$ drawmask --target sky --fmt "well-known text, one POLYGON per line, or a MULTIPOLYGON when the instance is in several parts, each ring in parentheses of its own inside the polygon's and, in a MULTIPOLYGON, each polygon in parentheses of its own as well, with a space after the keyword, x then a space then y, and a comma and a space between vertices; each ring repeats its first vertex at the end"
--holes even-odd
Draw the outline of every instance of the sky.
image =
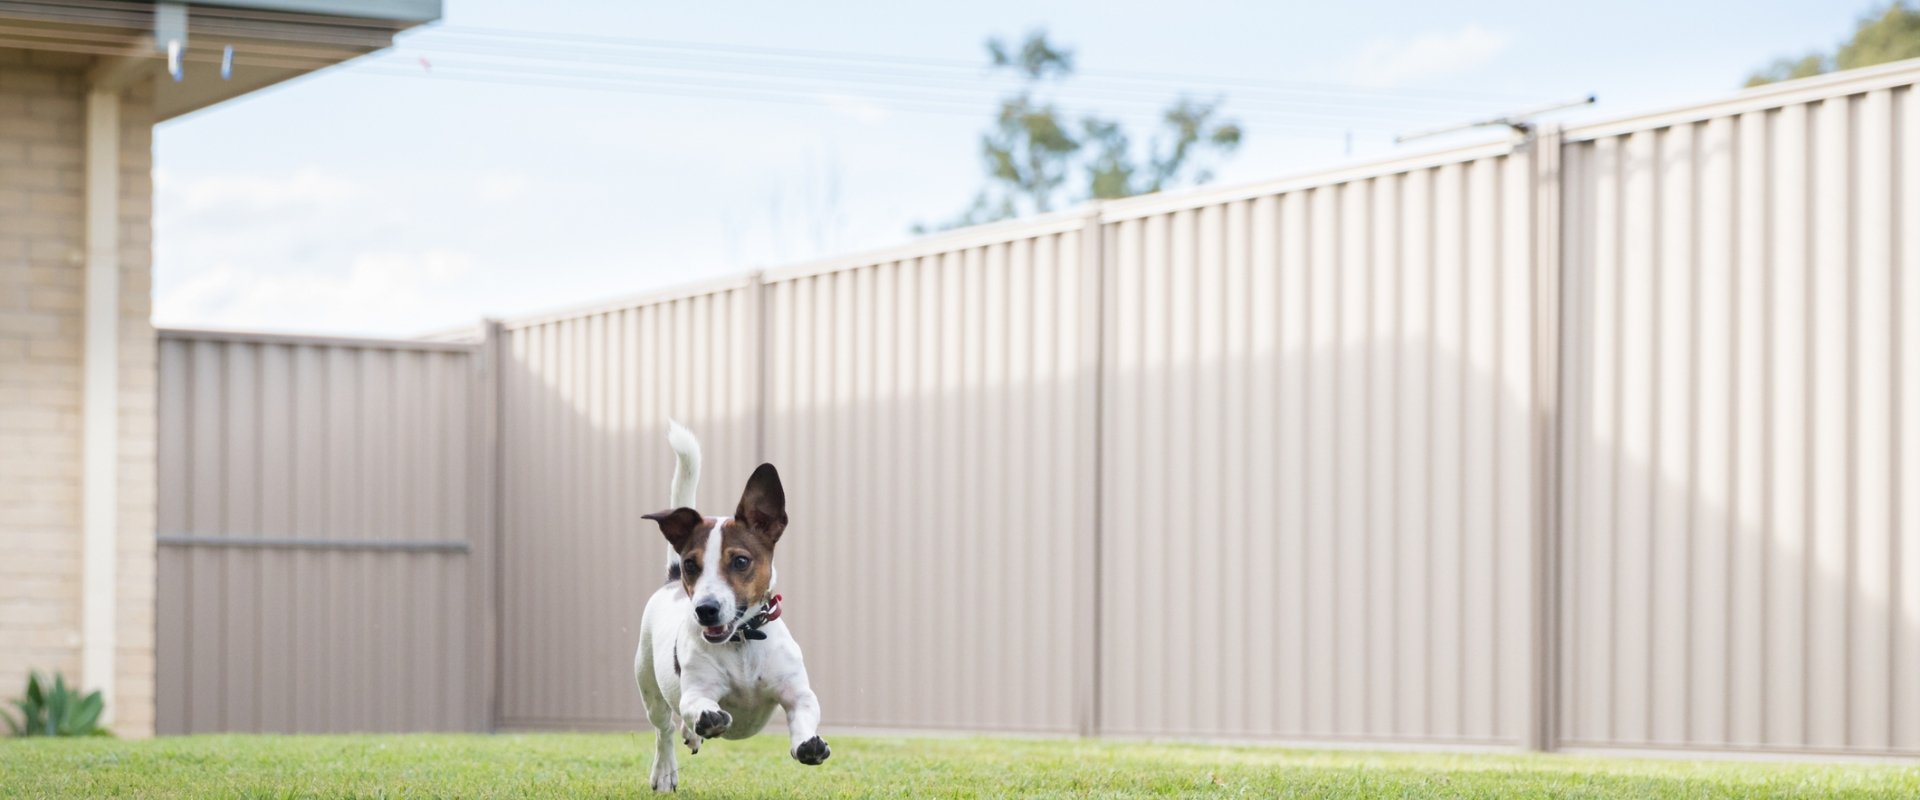
POLYGON ((913 224, 953 218, 984 184, 978 143, 1005 85, 990 82, 983 40, 1042 28, 1073 51, 1082 76, 1057 90, 1062 106, 1119 117, 1144 134, 1153 111, 1183 93, 1215 99, 1246 131, 1240 152, 1217 166, 1215 184, 1252 182, 1504 136, 1489 129, 1394 146, 1393 135, 1597 94, 1597 105, 1547 117, 1571 123, 1715 99, 1738 89, 1747 73, 1778 56, 1828 48, 1848 34, 1868 3, 1840 0, 1731 2, 1493 3, 1016 2, 918 3, 784 2, 662 3, 633 0, 447 0, 442 23, 400 36, 396 48, 161 124, 155 134, 155 324, 373 336, 416 336, 909 241, 913 224), (785 56, 792 50, 859 55, 846 63, 785 56))

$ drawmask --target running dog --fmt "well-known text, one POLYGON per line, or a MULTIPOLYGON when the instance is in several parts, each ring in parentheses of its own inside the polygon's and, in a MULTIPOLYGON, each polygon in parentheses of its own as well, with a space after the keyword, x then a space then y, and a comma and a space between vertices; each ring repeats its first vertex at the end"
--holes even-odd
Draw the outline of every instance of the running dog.
POLYGON ((706 517, 693 508, 701 466, 700 444, 688 429, 669 419, 667 439, 677 461, 670 487, 672 509, 644 516, 658 523, 673 553, 665 584, 645 606, 635 663, 636 679, 650 721, 658 733, 650 784, 655 791, 676 791, 678 775, 674 733, 697 755, 704 739, 744 739, 761 731, 777 704, 787 715, 791 757, 806 765, 821 765, 831 753, 818 732, 820 706, 810 686, 800 648, 781 619, 780 596, 775 593, 774 550, 788 524, 783 487, 774 465, 762 464, 753 472, 732 517, 706 517))

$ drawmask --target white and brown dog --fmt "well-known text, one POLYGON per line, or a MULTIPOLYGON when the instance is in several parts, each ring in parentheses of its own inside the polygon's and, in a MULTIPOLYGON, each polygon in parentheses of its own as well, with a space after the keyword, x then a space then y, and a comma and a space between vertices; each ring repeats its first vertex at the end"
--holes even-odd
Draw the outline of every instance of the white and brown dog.
POLYGON ((784 490, 772 464, 761 464, 750 478, 733 517, 706 517, 691 508, 700 474, 701 448, 691 432, 669 419, 668 440, 678 462, 670 487, 672 510, 645 515, 659 524, 675 556, 665 585, 650 598, 644 611, 635 663, 636 678, 650 720, 658 732, 650 785, 659 792, 677 789, 678 772, 673 739, 676 731, 694 754, 708 738, 744 739, 761 731, 776 705, 785 710, 790 734, 790 756, 804 764, 821 765, 831 754, 827 743, 817 735, 820 713, 798 646, 780 618, 780 597, 774 593, 774 550, 787 525, 784 490))

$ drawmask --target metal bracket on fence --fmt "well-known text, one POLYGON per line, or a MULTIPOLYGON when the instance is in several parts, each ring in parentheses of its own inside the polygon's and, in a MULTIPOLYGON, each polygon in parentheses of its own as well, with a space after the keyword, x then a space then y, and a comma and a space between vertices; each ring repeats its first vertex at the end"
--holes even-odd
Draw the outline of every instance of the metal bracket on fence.
POLYGON ((156 538, 161 546, 299 550, 392 552, 467 553, 472 549, 467 542, 446 540, 365 540, 234 537, 178 535, 163 535, 156 538))
POLYGON ((1582 99, 1568 102, 1557 103, 1489 119, 1396 135, 1393 140, 1396 145, 1420 139, 1484 127, 1506 127, 1525 137, 1530 137, 1537 126, 1532 118, 1546 113, 1593 104, 1597 101, 1597 95, 1591 93, 1582 99))

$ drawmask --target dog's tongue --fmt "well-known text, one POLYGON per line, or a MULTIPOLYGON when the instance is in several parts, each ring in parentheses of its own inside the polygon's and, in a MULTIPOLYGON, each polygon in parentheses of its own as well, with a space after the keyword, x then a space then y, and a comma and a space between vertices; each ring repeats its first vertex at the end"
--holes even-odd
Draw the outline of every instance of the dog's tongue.
POLYGON ((702 629, 704 634, 711 638, 721 636, 725 634, 726 630, 724 626, 713 626, 702 629))

